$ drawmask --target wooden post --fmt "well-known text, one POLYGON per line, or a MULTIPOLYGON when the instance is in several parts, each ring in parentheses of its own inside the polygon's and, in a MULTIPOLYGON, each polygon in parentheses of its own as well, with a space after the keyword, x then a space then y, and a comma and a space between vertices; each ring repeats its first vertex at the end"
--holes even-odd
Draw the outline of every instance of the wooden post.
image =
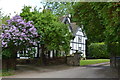
POLYGON ((118 77, 120 80, 120 57, 118 60, 118 77))

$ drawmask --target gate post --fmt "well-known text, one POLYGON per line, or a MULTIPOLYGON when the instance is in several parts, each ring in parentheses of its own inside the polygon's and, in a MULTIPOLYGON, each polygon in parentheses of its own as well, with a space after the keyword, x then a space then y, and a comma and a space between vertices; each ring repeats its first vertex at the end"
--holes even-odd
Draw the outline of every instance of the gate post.
POLYGON ((118 77, 120 80, 120 57, 116 57, 117 68, 118 72, 118 77))

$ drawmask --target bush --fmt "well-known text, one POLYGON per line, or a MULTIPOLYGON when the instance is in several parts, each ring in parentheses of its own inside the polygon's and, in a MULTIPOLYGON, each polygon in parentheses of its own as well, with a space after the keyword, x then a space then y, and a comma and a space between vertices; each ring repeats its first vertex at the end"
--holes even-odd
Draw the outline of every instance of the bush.
POLYGON ((109 47, 109 53, 110 51, 112 55, 113 54, 117 56, 120 56, 120 49, 119 51, 120 47, 120 46, 118 42, 112 42, 109 47))
POLYGON ((88 46, 89 56, 89 57, 96 58, 109 58, 110 55, 109 54, 107 51, 107 45, 104 44, 106 43, 101 42, 103 43, 92 43, 88 46))

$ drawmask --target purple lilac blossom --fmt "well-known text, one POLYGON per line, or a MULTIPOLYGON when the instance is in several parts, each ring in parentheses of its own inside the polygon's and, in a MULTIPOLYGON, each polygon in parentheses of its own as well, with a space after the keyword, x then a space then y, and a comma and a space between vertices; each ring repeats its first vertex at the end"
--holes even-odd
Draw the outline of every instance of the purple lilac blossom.
POLYGON ((37 43, 33 42, 33 40, 32 39, 38 36, 37 30, 36 29, 32 23, 31 25, 32 21, 25 22, 25 20, 24 20, 19 16, 17 15, 12 18, 13 19, 7 20, 8 25, 2 25, 3 33, 1 34, 2 40, 2 47, 4 47, 11 46, 7 44, 12 41, 13 43, 14 41, 14 45, 19 46, 24 44, 24 42, 27 42, 33 44, 34 45, 37 43), (15 23, 14 25, 12 24, 15 23), (20 39, 20 43, 19 41, 20 39))

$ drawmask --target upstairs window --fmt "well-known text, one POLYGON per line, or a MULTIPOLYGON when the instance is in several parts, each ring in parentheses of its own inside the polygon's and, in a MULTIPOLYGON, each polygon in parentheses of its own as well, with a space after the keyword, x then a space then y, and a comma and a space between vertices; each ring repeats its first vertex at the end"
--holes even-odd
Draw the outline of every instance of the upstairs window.
POLYGON ((81 42, 82 42, 82 37, 78 37, 78 41, 81 42))

